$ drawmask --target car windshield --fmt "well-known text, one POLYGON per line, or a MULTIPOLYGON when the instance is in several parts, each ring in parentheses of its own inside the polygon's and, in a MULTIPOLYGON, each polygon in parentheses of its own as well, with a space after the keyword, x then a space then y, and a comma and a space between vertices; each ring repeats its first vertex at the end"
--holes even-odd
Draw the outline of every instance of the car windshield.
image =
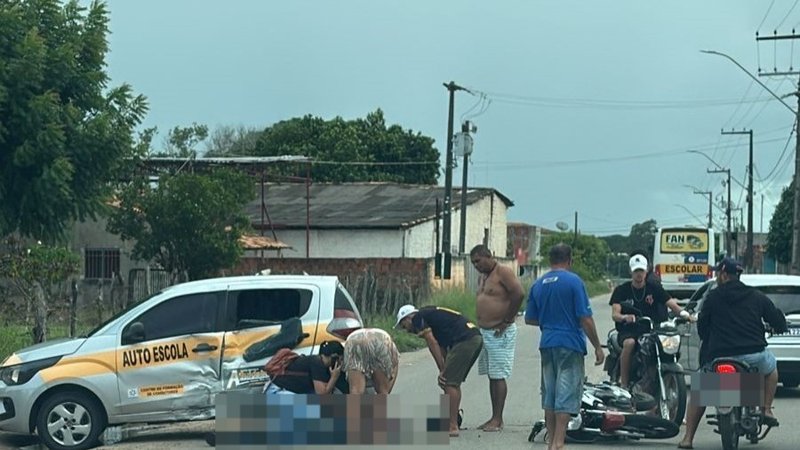
POLYGON ((771 299, 777 308, 781 310, 785 314, 795 314, 800 313, 800 286, 763 286, 757 288, 771 299))

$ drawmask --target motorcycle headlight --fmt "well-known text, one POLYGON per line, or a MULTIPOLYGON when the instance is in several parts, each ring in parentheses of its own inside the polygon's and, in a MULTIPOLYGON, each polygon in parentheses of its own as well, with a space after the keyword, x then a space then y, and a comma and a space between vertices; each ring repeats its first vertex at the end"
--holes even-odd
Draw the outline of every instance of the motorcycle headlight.
POLYGON ((0 371, 0 380, 8 386, 14 386, 21 385, 29 381, 39 371, 54 365, 62 358, 58 356, 29 362, 1 368, 0 371))
POLYGON ((680 347, 680 335, 661 335, 659 336, 662 349, 665 354, 675 354, 679 351, 680 347))

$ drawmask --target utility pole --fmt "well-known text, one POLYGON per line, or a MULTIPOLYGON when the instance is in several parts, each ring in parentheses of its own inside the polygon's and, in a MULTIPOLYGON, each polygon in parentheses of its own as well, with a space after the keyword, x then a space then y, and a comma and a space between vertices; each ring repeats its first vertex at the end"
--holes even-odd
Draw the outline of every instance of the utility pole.
MULTIPOLYGON (((453 128, 454 102, 455 92, 461 90, 466 90, 452 81, 449 83, 443 83, 449 92, 449 102, 446 155, 445 168, 445 192, 443 206, 443 219, 442 242, 443 261, 441 277, 446 280, 451 278, 451 251, 452 251, 451 238, 452 187, 453 151, 453 128)), ((438 260, 441 255, 437 255, 438 260)))
POLYGON ((476 132, 477 128, 471 121, 465 121, 462 125, 462 130, 457 137, 459 145, 460 151, 463 155, 462 187, 461 191, 460 212, 459 254, 465 254, 465 250, 467 211, 468 172, 468 166, 469 158, 472 152, 473 146, 472 138, 469 132, 476 132))
POLYGON ((694 194, 703 195, 708 197, 709 204, 708 217, 708 227, 711 228, 713 227, 713 212, 712 208, 713 204, 713 196, 711 191, 705 191, 693 190, 694 194))
POLYGON ((725 173, 727 176, 726 184, 727 188, 727 201, 725 210, 726 214, 726 226, 727 230, 725 243, 726 245, 725 249, 728 254, 731 250, 731 234, 732 230, 731 223, 731 182, 730 169, 707 169, 707 173, 725 173))
POLYGON ((749 135, 749 150, 747 200, 748 205, 747 216, 747 232, 745 254, 745 265, 748 272, 752 272, 753 267, 753 129, 748 130, 736 131, 721 131, 722 135, 749 135))
POLYGON ((575 211, 574 226, 574 241, 573 248, 577 246, 578 238, 578 211, 575 211))
MULTIPOLYGON (((799 78, 797 88, 794 93, 798 98, 798 104, 797 109, 793 110, 795 117, 795 135, 796 139, 795 158, 795 171, 792 182, 794 195, 793 210, 790 274, 800 275, 800 80, 799 78)), ((794 31, 789 35, 778 35, 776 30, 773 35, 761 37, 756 32, 756 41, 763 41, 792 40, 800 38, 794 31)), ((800 75, 800 71, 791 70, 778 72, 776 67, 773 72, 766 73, 762 73, 759 66, 759 76, 796 76, 800 75)), ((782 102, 787 108, 791 109, 786 103, 782 102)))

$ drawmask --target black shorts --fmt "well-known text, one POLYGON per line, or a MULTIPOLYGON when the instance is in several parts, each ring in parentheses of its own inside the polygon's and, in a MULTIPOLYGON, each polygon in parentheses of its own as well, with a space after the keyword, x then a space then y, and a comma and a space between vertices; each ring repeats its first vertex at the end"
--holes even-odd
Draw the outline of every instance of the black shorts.
POLYGON ((641 334, 633 332, 627 331, 623 331, 625 332, 619 332, 617 336, 617 341, 620 346, 622 346, 624 341, 629 338, 633 338, 635 342, 641 334))

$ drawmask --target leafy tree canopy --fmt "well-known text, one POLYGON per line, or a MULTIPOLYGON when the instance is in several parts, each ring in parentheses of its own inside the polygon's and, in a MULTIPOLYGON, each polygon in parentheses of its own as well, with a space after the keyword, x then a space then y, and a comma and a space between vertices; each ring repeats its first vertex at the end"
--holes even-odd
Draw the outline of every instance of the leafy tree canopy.
POLYGON ((247 175, 228 170, 219 169, 207 174, 180 173, 173 176, 161 178, 157 186, 142 182, 133 183, 119 194, 120 204, 109 218, 109 231, 120 235, 125 240, 134 240, 133 258, 144 260, 153 260, 175 277, 186 273, 191 280, 215 275, 221 269, 235 265, 242 251, 239 239, 251 226, 249 218, 243 211, 246 204, 255 198, 255 186, 247 175))
POLYGON ((576 240, 574 233, 565 232, 567 233, 557 233, 546 235, 542 240, 540 253, 543 261, 549 264, 549 253, 551 248, 555 245, 561 243, 569 244, 572 248, 572 257, 573 259, 572 270, 580 276, 586 281, 593 281, 601 279, 606 271, 607 257, 609 253, 609 248, 605 241, 597 237, 589 235, 578 235, 576 240))
POLYGON ((794 189, 791 182, 783 191, 779 202, 770 221, 767 239, 767 253, 775 258, 782 263, 791 263, 792 236, 794 204, 794 189))
POLYGON ((0 236, 15 232, 46 241, 54 241, 64 236, 65 229, 72 220, 93 217, 102 210, 112 184, 122 172, 127 157, 136 154, 131 132, 140 122, 147 110, 145 97, 135 95, 129 85, 109 88, 105 62, 107 50, 108 14, 105 3, 95 1, 83 8, 76 0, 62 4, 56 0, 0 1, 0 149, 0 236))
MULTIPOLYGON (((253 142, 254 134, 252 130, 222 131, 213 138, 226 143, 221 145, 214 141, 209 147, 209 156, 278 156, 291 155, 311 157, 315 161, 311 175, 315 181, 330 182, 383 181, 416 184, 436 184, 439 174, 439 151, 435 148, 433 139, 395 125, 387 126, 383 113, 379 108, 362 119, 348 120, 339 117, 329 120, 309 115, 279 122, 259 132, 257 141, 253 142), (238 142, 231 143, 230 135, 238 136, 238 142)), ((306 168, 299 166, 285 166, 276 175, 306 177, 306 168)))

